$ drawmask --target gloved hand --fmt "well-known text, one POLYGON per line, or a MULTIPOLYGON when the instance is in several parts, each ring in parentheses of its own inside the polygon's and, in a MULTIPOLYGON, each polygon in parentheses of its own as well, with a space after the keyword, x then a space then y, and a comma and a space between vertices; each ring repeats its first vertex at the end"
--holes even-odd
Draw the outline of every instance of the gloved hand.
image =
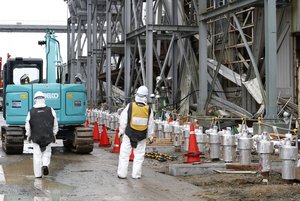
POLYGON ((122 138, 124 134, 123 133, 119 133, 118 136, 120 138, 122 138))
POLYGON ((153 137, 149 137, 149 144, 152 144, 153 142, 153 137))

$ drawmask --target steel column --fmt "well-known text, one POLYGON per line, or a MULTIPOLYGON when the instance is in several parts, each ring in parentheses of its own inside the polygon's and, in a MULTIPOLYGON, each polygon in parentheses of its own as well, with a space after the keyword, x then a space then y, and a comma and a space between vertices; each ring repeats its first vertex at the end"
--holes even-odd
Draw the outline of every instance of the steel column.
POLYGON ((93 38, 92 43, 93 48, 92 61, 92 82, 91 86, 92 90, 92 98, 93 106, 96 107, 98 106, 97 99, 97 82, 98 78, 97 69, 97 3, 96 1, 93 5, 93 27, 92 34, 93 38))
MULTIPOLYGON (((149 92, 148 96, 149 95, 153 93, 153 30, 148 26, 153 24, 153 0, 147 0, 146 5, 146 47, 146 85, 148 88, 149 92)), ((150 100, 150 98, 147 99, 150 100)))
MULTIPOLYGON (((77 73, 81 73, 85 71, 86 70, 85 68, 81 69, 82 65, 82 62, 78 59, 81 55, 82 57, 82 43, 81 45, 82 32, 81 28, 82 26, 82 22, 80 18, 78 16, 78 27, 80 27, 77 31, 77 66, 75 67, 75 71, 74 76, 76 72, 77 73)), ((74 48, 75 46, 76 40, 74 40, 74 48)), ((70 79, 73 79, 73 83, 74 81, 74 77, 70 79)), ((74 32, 74 36, 75 38, 75 34, 74 32)), ((76 53, 75 56, 76 58, 76 53)))
POLYGON ((78 61, 76 59, 76 53, 74 48, 75 46, 75 20, 73 16, 71 19, 71 42, 70 40, 71 46, 72 48, 69 49, 71 53, 70 58, 71 56, 70 60, 68 58, 68 61, 72 61, 71 62, 71 69, 69 69, 69 81, 70 83, 74 83, 74 79, 75 73, 77 69, 76 68, 77 66, 75 65, 78 65, 78 61))
POLYGON ((125 99, 125 103, 128 103, 130 100, 130 84, 131 78, 130 74, 131 66, 131 61, 130 54, 131 56, 131 51, 130 46, 131 48, 131 43, 130 39, 127 38, 127 34, 130 33, 131 29, 131 1, 125 1, 125 9, 123 14, 125 18, 125 52, 124 73, 124 83, 125 99))
POLYGON ((91 56, 92 52, 91 37, 91 29, 92 19, 91 14, 90 14, 92 10, 92 0, 87 0, 87 67, 87 78, 86 82, 87 86, 87 93, 88 105, 91 106, 91 70, 91 56))
MULTIPOLYGON (((177 48, 176 50, 177 45, 177 41, 174 41, 174 43, 172 47, 172 53, 171 51, 172 59, 172 102, 174 110, 177 106, 175 104, 177 101, 178 83, 178 73, 177 56, 177 48)), ((178 15, 177 17, 178 2, 179 1, 176 0, 172 1, 172 6, 171 23, 174 25, 178 25, 178 15)))
POLYGON ((266 116, 270 118, 276 117, 277 113, 277 100, 278 96, 277 87, 277 37, 276 14, 276 1, 272 0, 264 0, 265 7, 264 5, 265 13, 265 57, 266 79, 266 92, 267 96, 266 111, 266 116))
MULTIPOLYGON (((199 25, 199 99, 197 107, 198 111, 201 115, 206 115, 205 104, 208 94, 207 92, 208 86, 207 88, 208 83, 207 74, 207 26, 206 22, 200 20, 199 25)), ((207 7, 206 1, 199 0, 198 3, 200 7, 200 9, 206 11, 207 7)))
POLYGON ((106 3, 106 25, 107 23, 106 35, 107 39, 106 44, 106 101, 109 107, 113 106, 112 105, 111 98, 112 85, 111 87, 111 45, 112 41, 111 32, 111 8, 110 10, 111 5, 111 1, 109 0, 107 0, 106 3))

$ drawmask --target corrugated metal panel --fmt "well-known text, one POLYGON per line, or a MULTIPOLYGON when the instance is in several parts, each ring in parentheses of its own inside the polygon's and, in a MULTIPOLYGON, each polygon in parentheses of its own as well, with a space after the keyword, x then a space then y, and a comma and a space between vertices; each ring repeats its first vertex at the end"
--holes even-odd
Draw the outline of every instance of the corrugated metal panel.
MULTIPOLYGON (((292 53, 293 55, 292 48, 291 28, 289 28, 287 33, 281 45, 277 55, 278 75, 278 79, 277 86, 279 94, 282 97, 293 97, 293 70, 292 53)), ((291 24, 291 12, 283 12, 285 13, 282 20, 283 23, 282 23, 281 27, 288 26, 286 25, 291 24)), ((278 22, 279 24, 279 19, 278 22)))
POLYGON ((293 0, 292 3, 292 18, 293 16, 292 25, 292 32, 300 32, 300 22, 299 24, 300 20, 300 4, 299 0, 293 0))

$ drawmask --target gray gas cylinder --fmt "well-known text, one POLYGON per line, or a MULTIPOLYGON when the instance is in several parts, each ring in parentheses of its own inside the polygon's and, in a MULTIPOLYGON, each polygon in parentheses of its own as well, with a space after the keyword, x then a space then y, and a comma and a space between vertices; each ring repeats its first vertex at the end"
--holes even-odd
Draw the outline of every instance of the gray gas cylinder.
POLYGON ((182 140, 181 129, 179 122, 180 121, 175 121, 175 124, 174 122, 172 126, 173 130, 173 145, 176 147, 180 147, 181 145, 182 140))
POLYGON ((257 151, 259 155, 259 172, 266 173, 270 171, 271 169, 271 153, 272 155, 274 148, 273 143, 274 142, 270 141, 270 137, 268 133, 267 132, 263 132, 257 146, 257 151))
POLYGON ((206 153, 206 145, 208 141, 208 137, 207 134, 203 133, 203 127, 200 126, 199 129, 195 130, 195 132, 198 148, 201 154, 202 153, 206 153))
POLYGON ((165 138, 171 138, 171 127, 167 121, 166 120, 163 124, 163 134, 165 138))
POLYGON ((240 164, 247 165, 251 164, 251 151, 253 144, 253 140, 252 138, 248 136, 248 132, 246 129, 242 131, 241 135, 238 139, 238 144, 239 156, 239 160, 240 164))
POLYGON ((159 121, 156 122, 157 130, 157 137, 159 138, 163 138, 164 137, 163 130, 163 122, 159 120, 159 121))
POLYGON ((188 151, 189 143, 190 129, 190 124, 188 123, 184 125, 183 128, 183 134, 185 139, 184 142, 184 151, 188 151))
POLYGON ((235 159, 236 154, 235 153, 236 148, 235 139, 235 135, 232 135, 231 129, 229 126, 223 133, 221 136, 221 144, 223 152, 223 159, 225 163, 229 163, 234 161, 235 159))
POLYGON ((282 161, 282 179, 289 180, 294 180, 296 177, 296 164, 298 152, 297 147, 291 145, 291 139, 286 137, 282 143, 282 145, 280 148, 280 157, 282 161))
POLYGON ((220 138, 218 134, 218 133, 217 129, 218 130, 217 126, 214 126, 209 134, 209 142, 210 148, 209 146, 210 154, 210 159, 212 160, 219 159, 220 157, 220 138))

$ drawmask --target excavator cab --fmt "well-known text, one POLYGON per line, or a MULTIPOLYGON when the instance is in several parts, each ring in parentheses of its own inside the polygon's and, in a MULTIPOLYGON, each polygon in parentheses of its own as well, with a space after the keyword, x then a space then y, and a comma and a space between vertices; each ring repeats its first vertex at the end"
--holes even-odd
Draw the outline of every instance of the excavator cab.
MULTIPOLYGON (((30 76, 32 81, 33 82, 38 83, 42 83, 43 81, 43 60, 39 58, 24 58, 18 57, 16 58, 8 58, 8 59, 4 66, 3 71, 3 116, 5 120, 6 118, 6 107, 4 106, 9 105, 9 104, 6 99, 6 94, 7 86, 11 86, 9 88, 13 87, 13 90, 17 91, 24 87, 29 89, 30 85, 26 86, 18 86, 25 83, 28 84, 30 83, 30 76)), ((15 108, 16 107, 23 102, 18 102, 11 102, 13 103, 15 108)), ((28 110, 30 108, 24 108, 24 110, 28 110)))

